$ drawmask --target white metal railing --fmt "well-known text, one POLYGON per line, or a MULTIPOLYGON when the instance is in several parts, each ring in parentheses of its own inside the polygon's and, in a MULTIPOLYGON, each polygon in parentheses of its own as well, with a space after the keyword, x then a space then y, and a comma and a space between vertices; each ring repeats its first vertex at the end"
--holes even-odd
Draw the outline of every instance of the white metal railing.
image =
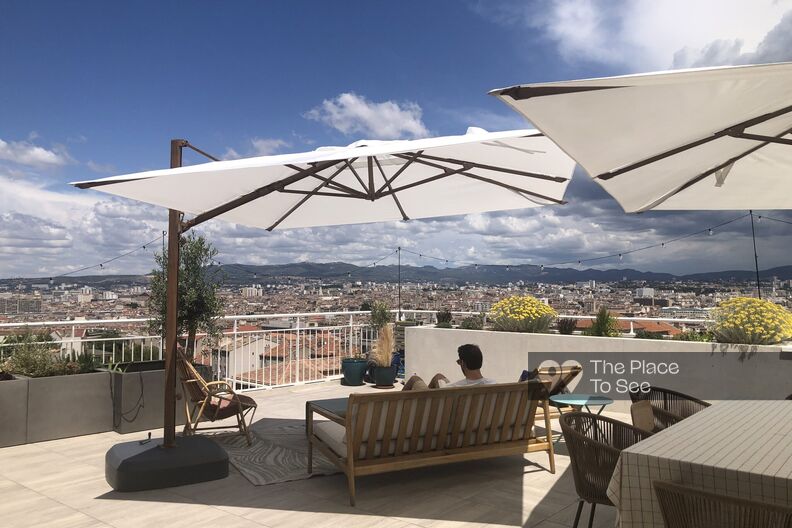
MULTIPOLYGON (((203 333, 195 338, 196 361, 206 365, 206 376, 211 368, 211 379, 229 381, 239 390, 275 387, 338 378, 341 374, 341 360, 346 357, 368 354, 377 334, 367 323, 368 311, 346 311, 342 312, 312 312, 224 316, 232 325, 219 338, 211 339, 203 333), (260 329, 253 330, 240 328, 240 322, 263 322, 268 320, 285 320, 286 328, 260 329)), ((102 363, 114 363, 163 359, 163 341, 161 335, 144 335, 139 331, 150 319, 124 319, 1 323, 0 329, 5 331, 60 330, 63 337, 45 342, 63 357, 74 357, 80 354, 90 354, 102 363), (81 337, 78 329, 89 327, 100 329, 122 328, 134 333, 116 337, 81 337)), ((628 337, 635 336, 633 321, 663 321, 679 325, 703 325, 709 320, 641 317, 618 317, 630 323, 630 332, 621 335, 628 337)), ((414 319, 433 324, 437 312, 432 310, 402 310, 402 319, 414 319)), ((0 342, 0 361, 23 343, 0 342)), ((591 319, 595 316, 579 315, 560 315, 558 318, 591 319)), ((480 315, 480 312, 452 311, 453 316, 480 315)))

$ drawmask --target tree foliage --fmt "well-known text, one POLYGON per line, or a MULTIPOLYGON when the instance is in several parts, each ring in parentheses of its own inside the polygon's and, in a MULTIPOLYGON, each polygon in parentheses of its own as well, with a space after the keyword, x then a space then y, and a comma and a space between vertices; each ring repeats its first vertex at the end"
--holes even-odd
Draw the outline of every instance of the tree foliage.
MULTIPOLYGON (((196 334, 200 332, 215 336, 221 331, 218 320, 223 312, 223 302, 219 294, 220 278, 209 268, 218 251, 202 236, 191 234, 181 238, 180 253, 178 295, 178 335, 188 334, 187 349, 188 355, 192 354, 196 334)), ((167 253, 162 254, 157 253, 155 257, 156 268, 152 271, 151 290, 149 305, 151 321, 150 330, 154 332, 164 331, 167 301, 167 253)))

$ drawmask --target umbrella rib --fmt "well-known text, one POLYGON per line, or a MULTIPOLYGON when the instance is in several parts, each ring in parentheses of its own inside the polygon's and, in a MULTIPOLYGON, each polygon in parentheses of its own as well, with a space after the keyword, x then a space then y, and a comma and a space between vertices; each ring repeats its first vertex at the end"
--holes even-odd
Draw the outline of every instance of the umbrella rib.
POLYGON ((517 170, 508 168, 479 163, 471 161, 464 161, 452 158, 446 158, 434 156, 426 154, 423 154, 419 157, 427 159, 462 165, 466 164, 477 168, 512 174, 522 176, 529 177, 561 183, 568 181, 567 178, 517 170))
POLYGON ((369 199, 365 196, 361 196, 345 193, 317 192, 302 190, 284 189, 277 192, 288 194, 292 194, 307 195, 333 197, 343 198, 362 199, 369 199))
MULTIPOLYGON (((486 177, 473 174, 466 172, 471 168, 475 168, 472 163, 457 169, 452 169, 416 157, 416 162, 422 164, 441 169, 446 173, 428 178, 424 180, 403 186, 394 190, 393 192, 398 192, 407 188, 426 183, 451 175, 458 174, 508 189, 515 192, 525 194, 558 204, 563 204, 567 202, 514 186, 486 177)), ((403 155, 393 154, 398 157, 404 157, 403 155)), ((386 195, 391 193, 383 193, 386 195)))
MULTIPOLYGON (((346 165, 350 170, 360 184, 364 192, 360 194, 368 198, 368 190, 365 184, 362 179, 352 165, 352 163, 358 158, 353 158, 351 163, 349 160, 345 160, 346 165)), ((355 191, 358 192, 360 191, 355 191)))
POLYGON ((428 177, 422 180, 403 185, 403 186, 395 188, 389 191, 382 192, 379 196, 382 197, 388 196, 408 189, 435 181, 455 174, 459 174, 463 169, 454 170, 448 169, 442 173, 434 176, 428 177))
MULTIPOLYGON (((408 162, 398 169, 390 179, 386 179, 385 184, 378 189, 375 194, 379 195, 385 188, 390 188, 390 184, 399 176, 414 162, 416 157, 423 153, 423 150, 410 154, 412 157, 406 161, 408 162)), ((403 156, 397 156, 401 159, 407 159, 403 156)))
POLYGON ((368 181, 368 196, 373 202, 375 198, 374 191, 374 183, 373 168, 372 155, 367 157, 368 181))
MULTIPOLYGON (((331 181, 328 186, 337 190, 350 194, 362 196, 366 196, 364 194, 352 188, 338 182, 331 181)), ((323 181, 328 181, 328 178, 321 175, 317 173, 311 174, 311 177, 313 177, 323 181)), ((295 165, 287 164, 286 166, 295 170, 303 170, 295 165)), ((348 160, 344 160, 348 164, 348 160)), ((354 162, 356 158, 352 160, 354 162)))
POLYGON ((658 154, 645 159, 608 172, 603 173, 594 177, 596 179, 607 180, 620 175, 664 159, 669 157, 726 136, 732 136, 735 134, 742 133, 745 129, 775 118, 788 113, 792 111, 792 105, 774 111, 767 113, 726 128, 714 133, 710 136, 703 138, 694 141, 658 154))
POLYGON ((564 200, 560 200, 531 191, 524 189, 489 178, 477 175, 464 171, 460 171, 459 174, 474 179, 478 180, 516 192, 520 194, 526 194, 533 197, 549 201, 559 205, 562 205, 566 203, 564 200))
POLYGON ((319 191, 323 188, 331 184, 333 179, 346 168, 343 166, 337 169, 333 174, 307 194, 284 214, 274 223, 265 230, 271 231, 281 223, 319 191))
POLYGON ((208 210, 197 215, 190 220, 182 223, 182 232, 186 231, 193 227, 227 212, 271 193, 310 176, 315 173, 325 169, 336 164, 339 160, 321 162, 309 169, 301 169, 296 173, 290 176, 258 188, 237 198, 208 210))
MULTIPOLYGON (((705 179, 709 176, 725 167, 729 166, 746 157, 758 150, 772 143, 769 136, 762 144, 757 145, 742 153, 727 160, 726 161, 711 168, 681 185, 676 189, 667 193, 649 204, 640 208, 637 212, 644 212, 654 208, 681 192, 705 179)), ((776 136, 772 139, 780 138, 792 132, 792 127, 776 136)))
MULTIPOLYGON (((406 214, 395 192, 391 194, 391 195, 404 220, 406 221, 410 219, 406 214)), ((380 164, 379 160, 374 156, 373 159, 388 188, 392 191, 392 186, 388 183, 386 175, 380 164)))
POLYGON ((735 132, 730 134, 731 137, 742 139, 758 141, 765 142, 765 144, 770 143, 782 144, 787 145, 792 145, 792 139, 780 137, 767 136, 742 132, 735 132))

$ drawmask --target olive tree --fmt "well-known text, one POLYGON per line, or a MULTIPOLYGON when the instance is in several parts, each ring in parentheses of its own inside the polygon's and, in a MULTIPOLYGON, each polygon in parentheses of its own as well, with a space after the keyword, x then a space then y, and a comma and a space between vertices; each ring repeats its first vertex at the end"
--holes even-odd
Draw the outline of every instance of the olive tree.
MULTIPOLYGON (((223 302, 219 295, 222 277, 210 268, 217 251, 203 236, 192 234, 181 238, 178 291, 178 312, 177 335, 187 334, 186 351, 189 358, 193 356, 196 333, 203 332, 214 337, 220 333, 219 319, 223 312, 223 302)), ((167 254, 156 253, 155 258, 156 266, 152 273, 149 309, 151 319, 150 330, 154 333, 162 331, 165 327, 167 296, 167 254)))

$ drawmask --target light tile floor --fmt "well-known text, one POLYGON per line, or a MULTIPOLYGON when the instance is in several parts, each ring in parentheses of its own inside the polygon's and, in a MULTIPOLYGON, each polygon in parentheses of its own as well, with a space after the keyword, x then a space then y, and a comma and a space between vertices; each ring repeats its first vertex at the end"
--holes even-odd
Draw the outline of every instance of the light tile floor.
MULTIPOLYGON (((324 476, 272 486, 253 486, 232 467, 228 479, 194 485, 133 493, 117 493, 104 480, 104 454, 115 443, 145 438, 146 433, 119 435, 111 432, 0 449, 0 525, 4 528, 29 527, 75 528, 109 526, 121 528, 156 527, 263 527, 358 528, 521 526, 541 528, 571 527, 578 501, 563 441, 557 445, 555 476, 546 471, 547 456, 543 453, 442 466, 359 478, 357 507, 349 507, 344 475, 324 476)), ((337 382, 322 383, 247 393, 259 402, 257 417, 303 419, 305 401, 343 396, 352 391, 376 389, 343 387, 337 382)), ((600 506, 595 519, 595 527, 614 526, 615 509, 600 506)), ((581 525, 587 521, 587 507, 581 525)), ((622 420, 628 416, 613 415, 622 420)))

